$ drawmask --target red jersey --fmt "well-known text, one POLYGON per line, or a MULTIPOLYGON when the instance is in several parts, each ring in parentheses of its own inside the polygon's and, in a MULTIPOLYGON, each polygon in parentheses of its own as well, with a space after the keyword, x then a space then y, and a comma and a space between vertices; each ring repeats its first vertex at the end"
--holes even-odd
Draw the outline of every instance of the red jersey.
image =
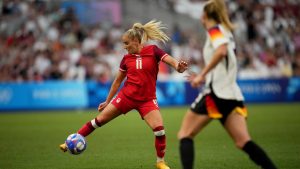
POLYGON ((123 92, 123 94, 135 100, 141 101, 145 101, 151 99, 156 99, 156 84, 157 76, 159 69, 159 63, 167 54, 162 50, 155 45, 151 45, 147 46, 144 46, 139 54, 128 54, 124 56, 120 64, 120 71, 126 72, 127 78, 120 92, 123 92))

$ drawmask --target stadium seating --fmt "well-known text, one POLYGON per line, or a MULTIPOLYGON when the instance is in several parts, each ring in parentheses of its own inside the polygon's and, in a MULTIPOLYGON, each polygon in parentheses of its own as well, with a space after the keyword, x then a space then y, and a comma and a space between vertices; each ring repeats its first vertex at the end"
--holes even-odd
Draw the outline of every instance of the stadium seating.
MULTIPOLYGON (((100 23, 89 25, 82 23, 72 8, 62 9, 63 0, 55 3, 44 1, 11 1, 5 0, 1 3, 0 44, 0 82, 10 81, 14 82, 54 80, 94 80, 104 82, 111 81, 118 69, 119 63, 124 53, 120 39, 127 22, 120 25, 100 23)), ((227 2, 231 18, 237 27, 235 33, 238 44, 239 78, 244 79, 300 76, 300 24, 299 15, 300 2, 295 0, 285 1, 240 1, 228 0, 227 2)), ((177 25, 168 25, 172 42, 161 46, 174 57, 182 56, 189 61, 191 71, 200 72, 203 61, 201 52, 204 41, 197 30, 185 29, 177 25)), ((203 1, 181 1, 179 9, 174 1, 165 0, 165 4, 161 2, 157 4, 163 6, 168 10, 186 15, 185 5, 199 7, 203 1)), ((159 80, 178 79, 178 75, 161 63, 161 71, 158 76, 159 80)), ((195 17, 195 13, 189 16, 195 17)), ((194 22, 200 22, 196 18, 194 22)), ((195 9, 190 11, 197 12, 195 9)))

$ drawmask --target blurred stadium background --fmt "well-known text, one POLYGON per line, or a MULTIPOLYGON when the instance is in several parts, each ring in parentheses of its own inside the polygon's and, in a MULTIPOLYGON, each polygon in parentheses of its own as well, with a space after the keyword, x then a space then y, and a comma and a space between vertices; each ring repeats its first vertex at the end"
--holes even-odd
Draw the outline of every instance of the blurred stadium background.
MULTIPOLYGON (((76 131, 84 123, 95 116, 96 109, 97 105, 105 99, 112 81, 119 67, 119 63, 124 53, 120 39, 123 32, 136 22, 145 23, 153 19, 161 20, 168 28, 167 32, 172 40, 166 44, 156 44, 175 57, 189 60, 190 71, 199 72, 203 66, 202 49, 206 33, 198 21, 204 1, 198 0, 79 0, 52 0, 0 0, 0 143, 1 147, 0 162, 0 169, 21 168, 99 168, 103 169, 118 168, 153 168, 154 154, 152 146, 153 139, 150 131, 136 113, 129 113, 125 118, 121 117, 88 138, 88 147, 83 156, 67 156, 58 151, 58 145, 71 133, 76 131), (137 138, 140 143, 134 143, 137 138)), ((300 168, 300 43, 300 0, 226 0, 230 17, 237 27, 234 33, 236 38, 239 68, 238 81, 244 93, 250 111, 249 126, 252 136, 263 145, 280 168, 293 169, 300 168)), ((184 75, 176 73, 162 62, 158 77, 157 96, 165 120, 169 140, 167 158, 172 168, 180 168, 176 136, 182 117, 189 105, 197 95, 198 90, 192 88, 185 82, 184 75)), ((197 153, 196 168, 224 168, 239 169, 256 168, 244 155, 235 149, 229 138, 217 122, 213 122, 197 140, 199 146, 197 153)))

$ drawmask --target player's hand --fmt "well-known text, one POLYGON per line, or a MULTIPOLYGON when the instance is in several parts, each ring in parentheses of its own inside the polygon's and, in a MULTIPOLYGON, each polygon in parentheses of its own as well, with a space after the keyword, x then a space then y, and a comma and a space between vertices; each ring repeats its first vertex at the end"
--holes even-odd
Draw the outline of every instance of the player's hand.
POLYGON ((186 62, 182 60, 181 59, 178 63, 177 68, 176 67, 177 72, 182 73, 186 70, 187 70, 188 66, 187 62, 186 62))
POLYGON ((101 112, 108 104, 106 101, 104 102, 99 104, 98 109, 99 112, 101 112))
POLYGON ((198 74, 198 76, 196 73, 192 72, 191 71, 187 77, 187 80, 190 82, 191 86, 195 88, 199 86, 205 82, 205 78, 202 74, 198 74))

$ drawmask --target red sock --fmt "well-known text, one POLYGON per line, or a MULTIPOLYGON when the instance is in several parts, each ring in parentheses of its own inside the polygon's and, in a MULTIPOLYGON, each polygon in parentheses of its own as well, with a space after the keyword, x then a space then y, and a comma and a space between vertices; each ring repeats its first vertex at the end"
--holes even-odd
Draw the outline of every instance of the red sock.
POLYGON ((165 154, 166 144, 166 138, 164 128, 163 126, 158 126, 160 127, 157 127, 153 130, 155 135, 155 145, 157 157, 162 158, 163 158, 165 154))
POLYGON ((97 119, 97 118, 94 119, 88 122, 79 129, 77 133, 80 134, 85 137, 89 135, 91 133, 97 128, 101 126, 100 122, 97 119))

